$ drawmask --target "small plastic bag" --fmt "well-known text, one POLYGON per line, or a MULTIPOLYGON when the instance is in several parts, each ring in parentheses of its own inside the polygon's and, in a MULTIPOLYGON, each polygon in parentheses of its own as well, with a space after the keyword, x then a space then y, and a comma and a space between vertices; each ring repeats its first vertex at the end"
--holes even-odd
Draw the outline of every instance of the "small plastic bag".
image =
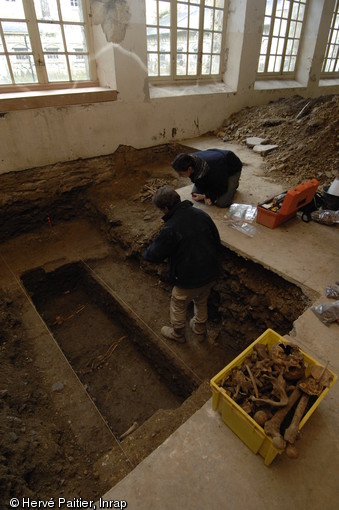
POLYGON ((327 285, 326 288, 326 297, 334 299, 339 299, 339 286, 338 282, 335 284, 327 285))
POLYGON ((233 203, 229 208, 228 214, 226 216, 225 214, 225 219, 231 218, 232 219, 241 219, 247 222, 252 222, 256 219, 257 211, 257 207, 252 205, 247 204, 243 204, 233 203))
POLYGON ((332 303, 327 303, 314 306, 311 309, 320 320, 326 325, 328 325, 334 322, 339 322, 339 300, 332 303))
POLYGON ((254 226, 249 223, 245 222, 243 222, 240 220, 235 220, 233 221, 228 221, 228 225, 246 235, 249 237, 253 237, 257 231, 257 230, 254 226))
POLYGON ((339 223, 339 210, 336 211, 332 210, 317 210, 312 212, 311 213, 311 219, 319 223, 327 225, 332 225, 338 223, 339 223))

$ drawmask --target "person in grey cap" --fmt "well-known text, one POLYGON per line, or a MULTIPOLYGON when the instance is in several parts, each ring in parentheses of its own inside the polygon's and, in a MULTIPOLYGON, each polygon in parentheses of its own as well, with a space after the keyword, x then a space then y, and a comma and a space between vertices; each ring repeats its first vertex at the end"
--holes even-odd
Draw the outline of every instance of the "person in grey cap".
POLYGON ((219 207, 228 207, 232 202, 235 192, 238 187, 242 169, 242 162, 232 151, 216 149, 208 149, 203 151, 199 151, 189 154, 179 153, 172 163, 172 167, 183 177, 189 177, 194 185, 192 191, 192 199, 196 201, 203 201, 208 205, 214 204, 219 207))
POLYGON ((162 327, 161 332, 165 338, 181 343, 186 341, 185 335, 186 311, 189 303, 193 301, 194 307, 194 315, 190 321, 190 327, 201 341, 206 337, 206 324, 208 316, 207 301, 212 287, 221 270, 221 266, 219 258, 222 251, 218 229, 208 214, 199 208, 193 207, 193 203, 188 200, 181 201, 179 194, 168 184, 158 189, 153 196, 153 202, 164 214, 163 218, 164 224, 154 240, 144 253, 144 259, 151 262, 159 263, 168 259, 170 281, 174 286, 172 292, 170 304, 170 317, 171 327, 167 326, 162 327))

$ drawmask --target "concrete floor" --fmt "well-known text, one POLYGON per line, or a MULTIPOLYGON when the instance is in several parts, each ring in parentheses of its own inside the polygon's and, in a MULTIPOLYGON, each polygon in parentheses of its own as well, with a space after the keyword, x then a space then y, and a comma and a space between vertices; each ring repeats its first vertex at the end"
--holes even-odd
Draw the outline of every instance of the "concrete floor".
MULTIPOLYGON (((279 454, 267 468, 261 456, 253 454, 223 422, 219 413, 212 411, 212 398, 156 450, 119 483, 102 497, 107 501, 126 500, 130 509, 172 509, 182 507, 199 510, 210 508, 260 510, 264 508, 280 510, 293 509, 329 510, 336 507, 339 494, 337 487, 337 474, 339 465, 338 436, 339 383, 335 383, 302 430, 302 438, 298 443, 299 459, 293 460, 279 454)), ((229 226, 224 217, 227 210, 195 204, 210 213, 219 230, 223 244, 235 252, 260 264, 301 287, 315 304, 329 301, 325 296, 325 285, 339 281, 338 227, 329 227, 312 222, 307 224, 296 218, 274 230, 255 223, 256 232, 251 238, 229 226)), ((85 250, 87 258, 106 257, 110 252, 110 247, 95 230, 85 240, 81 235, 81 219, 78 227, 63 232, 57 227, 50 233, 51 239, 40 238, 38 233, 28 237, 27 246, 16 245, 20 240, 13 239, 1 247, 0 281, 2 288, 19 288, 19 275, 30 266, 29 254, 34 252, 36 266, 43 264, 47 271, 71 260, 80 259, 85 250), (15 263, 11 255, 14 250, 16 254, 15 263)), ((243 146, 231 146, 213 137, 204 137, 184 142, 197 150, 212 147, 233 148, 245 164, 235 202, 255 205, 285 189, 279 182, 270 182, 262 173, 262 158, 243 146)), ((339 375, 339 325, 325 326, 309 309, 296 320, 289 336, 306 352, 339 375)), ((51 335, 35 315, 31 320, 35 328, 41 328, 34 335, 42 339, 51 335)), ((178 190, 183 198, 190 198, 191 186, 178 190)), ((79 387, 78 402, 85 401, 85 391, 79 387)), ((99 422, 101 417, 89 409, 87 413, 99 422)), ((77 433, 84 436, 84 441, 91 441, 80 428, 77 433)), ((69 378, 75 377, 70 369, 69 378)))
MULTIPOLYGON (((299 457, 295 461, 284 455, 278 455, 269 467, 265 466, 262 456, 253 454, 223 422, 220 415, 212 410, 212 399, 208 402, 186 422, 156 450, 119 483, 102 497, 108 501, 126 500, 130 509, 163 509, 186 508, 200 510, 208 508, 218 508, 256 510, 268 509, 273 510, 299 509, 328 510, 337 507, 339 494, 337 480, 339 465, 338 445, 339 415, 339 384, 335 384, 302 429, 301 439, 298 443, 299 457)), ((255 223, 256 232, 253 237, 249 237, 227 225, 224 218, 226 211, 198 204, 211 215, 218 227, 223 244, 244 257, 259 263, 301 287, 313 300, 314 304, 328 302, 325 293, 325 285, 339 281, 338 227, 329 227, 312 222, 308 224, 304 223, 297 217, 273 230, 255 223)), ((334 373, 339 374, 339 324, 326 326, 309 309, 295 321, 290 336, 304 351, 324 365, 329 361, 329 367, 334 373)), ((250 159, 254 172, 247 173, 245 164, 235 202, 255 205, 284 190, 280 183, 270 183, 262 174, 260 156, 255 161, 251 151, 245 147, 238 147, 236 151, 244 162, 250 159)), ((231 148, 228 144, 212 138, 204 137, 184 142, 189 146, 199 149, 212 147, 231 148)), ((189 198, 191 186, 179 190, 182 198, 189 198)))

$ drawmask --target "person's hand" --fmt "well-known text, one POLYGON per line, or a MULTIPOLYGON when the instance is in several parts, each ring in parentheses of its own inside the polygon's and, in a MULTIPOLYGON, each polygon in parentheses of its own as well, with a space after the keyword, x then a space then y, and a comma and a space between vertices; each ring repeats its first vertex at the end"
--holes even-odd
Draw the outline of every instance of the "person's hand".
POLYGON ((205 200, 205 196, 204 194, 192 193, 192 199, 196 201, 201 201, 205 200))
POLYGON ((204 200, 205 204, 209 206, 213 205, 212 204, 212 202, 210 198, 206 198, 205 196, 204 200))

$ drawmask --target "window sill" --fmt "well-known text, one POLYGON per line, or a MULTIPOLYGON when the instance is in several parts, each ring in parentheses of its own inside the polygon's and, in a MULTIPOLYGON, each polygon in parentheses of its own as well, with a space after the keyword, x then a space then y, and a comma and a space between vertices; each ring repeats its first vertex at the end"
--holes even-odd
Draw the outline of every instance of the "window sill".
POLYGON ((176 84, 172 85, 152 84, 149 85, 150 97, 154 99, 170 97, 191 96, 198 95, 224 93, 229 93, 234 92, 232 89, 223 83, 200 83, 198 84, 176 84))
POLYGON ((4 93, 0 94, 0 113, 13 111, 50 107, 95 103, 97 102, 116 101, 118 92, 115 90, 99 87, 81 88, 41 91, 18 92, 4 93))
POLYGON ((295 89, 306 88, 298 82, 294 80, 285 80, 283 79, 279 80, 275 80, 269 79, 271 80, 261 80, 255 81, 254 88, 254 90, 272 90, 291 89, 295 89))
POLYGON ((339 79, 337 78, 323 78, 319 80, 319 87, 328 87, 333 86, 338 87, 339 83, 339 79))

